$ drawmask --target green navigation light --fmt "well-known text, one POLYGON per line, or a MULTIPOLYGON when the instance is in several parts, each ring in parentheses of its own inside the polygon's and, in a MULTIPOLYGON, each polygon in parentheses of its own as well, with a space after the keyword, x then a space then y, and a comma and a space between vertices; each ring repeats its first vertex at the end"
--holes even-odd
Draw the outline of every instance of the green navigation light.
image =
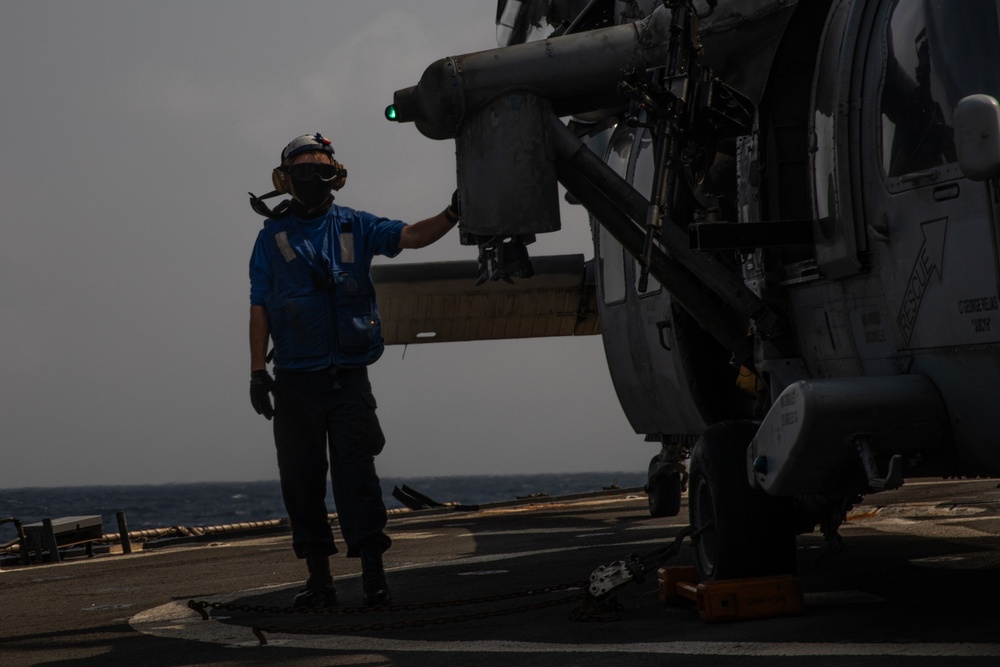
POLYGON ((385 108, 385 118, 390 121, 396 121, 397 117, 397 112, 396 108, 394 104, 391 104, 385 108))

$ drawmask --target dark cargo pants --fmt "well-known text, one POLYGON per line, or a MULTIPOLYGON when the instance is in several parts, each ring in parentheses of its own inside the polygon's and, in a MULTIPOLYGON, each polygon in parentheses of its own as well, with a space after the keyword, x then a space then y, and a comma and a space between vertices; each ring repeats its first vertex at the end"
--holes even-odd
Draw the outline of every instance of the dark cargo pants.
POLYGON ((385 534, 386 512, 373 458, 383 449, 385 441, 376 413, 376 406, 366 368, 310 372, 276 371, 274 432, 283 500, 291 522, 293 548, 299 559, 311 555, 328 555, 338 552, 327 517, 326 484, 328 469, 342 534, 348 548, 348 557, 357 557, 362 544, 371 541, 387 550, 392 540, 385 534))

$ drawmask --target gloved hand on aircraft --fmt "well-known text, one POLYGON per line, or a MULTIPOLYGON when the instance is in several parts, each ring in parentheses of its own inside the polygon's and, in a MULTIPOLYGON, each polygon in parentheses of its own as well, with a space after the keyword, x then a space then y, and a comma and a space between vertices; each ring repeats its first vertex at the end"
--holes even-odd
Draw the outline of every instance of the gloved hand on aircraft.
POLYGON ((455 224, 459 221, 461 214, 458 189, 456 189, 453 194, 449 205, 444 212, 444 216, 450 224, 455 224))
POLYGON ((260 370, 252 371, 249 392, 252 405, 257 414, 263 415, 268 420, 272 419, 274 412, 271 396, 274 392, 275 388, 275 382, 267 370, 260 370))

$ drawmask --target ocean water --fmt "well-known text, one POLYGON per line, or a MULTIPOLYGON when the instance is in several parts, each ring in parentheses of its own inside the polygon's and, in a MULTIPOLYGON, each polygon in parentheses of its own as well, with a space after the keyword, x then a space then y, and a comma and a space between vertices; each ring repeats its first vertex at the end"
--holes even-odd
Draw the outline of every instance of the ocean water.
MULTIPOLYGON (((116 512, 125 511, 129 531, 178 526, 213 526, 252 521, 263 521, 285 517, 278 480, 250 482, 214 482, 150 485, 0 488, 0 518, 13 517, 27 524, 45 519, 80 515, 101 515, 104 520, 104 532, 117 532, 116 512)), ((403 507, 391 494, 394 487, 405 485, 439 502, 451 502, 472 505, 509 500, 534 494, 563 495, 596 491, 614 485, 624 488, 641 487, 645 482, 645 472, 614 472, 610 473, 588 473, 390 478, 380 479, 387 508, 403 507)), ((15 533, 11 523, 0 525, 0 544, 15 539, 15 533)), ((336 509, 328 488, 327 502, 331 513, 336 509)))

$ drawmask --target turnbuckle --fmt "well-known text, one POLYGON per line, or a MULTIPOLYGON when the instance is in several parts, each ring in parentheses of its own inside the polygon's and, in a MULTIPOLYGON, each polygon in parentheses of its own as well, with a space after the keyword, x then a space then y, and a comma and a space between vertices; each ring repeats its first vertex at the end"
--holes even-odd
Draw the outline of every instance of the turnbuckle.
POLYGON ((613 590, 633 580, 640 581, 644 573, 639 557, 634 553, 623 559, 609 565, 597 567, 591 574, 588 592, 592 598, 604 597, 613 590))
POLYGON ((606 597, 614 590, 630 582, 643 583, 645 573, 678 554, 685 538, 690 537, 693 543, 701 533, 713 527, 711 523, 696 530, 693 526, 686 526, 676 535, 672 543, 666 546, 652 551, 642 556, 631 554, 625 558, 608 565, 598 567, 591 573, 588 591, 591 598, 597 599, 606 597))

